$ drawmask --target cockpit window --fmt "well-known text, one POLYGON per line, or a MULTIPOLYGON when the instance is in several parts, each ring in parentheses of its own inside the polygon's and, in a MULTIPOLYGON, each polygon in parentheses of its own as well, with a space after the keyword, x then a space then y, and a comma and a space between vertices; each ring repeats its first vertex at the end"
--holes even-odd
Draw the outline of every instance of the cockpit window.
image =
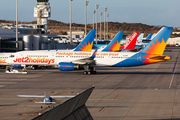
POLYGON ((10 57, 14 57, 14 55, 10 55, 10 57))

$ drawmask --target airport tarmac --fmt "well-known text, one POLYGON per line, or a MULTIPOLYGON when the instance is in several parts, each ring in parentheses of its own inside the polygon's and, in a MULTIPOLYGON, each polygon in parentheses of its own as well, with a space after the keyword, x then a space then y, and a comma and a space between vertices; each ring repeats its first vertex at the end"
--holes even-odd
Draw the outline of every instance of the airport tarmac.
MULTIPOLYGON (((171 51, 163 53, 169 55, 173 55, 172 59, 168 61, 160 63, 143 66, 123 68, 112 68, 108 67, 102 68, 97 68, 97 75, 83 75, 82 72, 84 71, 75 71, 63 72, 56 69, 48 69, 28 70, 29 74, 25 75, 17 74, 5 74, 3 69, 0 69, 0 120, 29 120, 35 117, 39 113, 43 112, 48 109, 54 105, 49 105, 37 104, 33 101, 39 101, 42 99, 32 98, 20 98, 15 95, 25 95, 23 94, 32 95, 43 95, 45 91, 47 95, 74 95, 85 90, 95 84, 95 88, 91 95, 86 104, 94 120, 171 120, 180 120, 180 60, 179 56, 180 50, 178 46, 174 48, 167 48, 171 51)), ((62 98, 60 99, 56 99, 58 103, 64 102, 67 98, 62 98)))

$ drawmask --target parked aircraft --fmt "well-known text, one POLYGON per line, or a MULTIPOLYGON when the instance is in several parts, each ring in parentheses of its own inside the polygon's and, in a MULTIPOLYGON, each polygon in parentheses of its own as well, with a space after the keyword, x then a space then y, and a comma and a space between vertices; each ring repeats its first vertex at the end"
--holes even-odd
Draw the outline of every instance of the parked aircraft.
POLYGON ((39 98, 43 98, 43 102, 36 102, 34 103, 39 103, 48 104, 57 103, 52 101, 53 99, 54 98, 64 98, 75 97, 71 95, 72 96, 47 96, 45 92, 45 95, 16 95, 19 97, 28 97, 39 98))
POLYGON ((47 52, 41 51, 24 51, 15 53, 10 56, 7 60, 6 64, 12 65, 11 64, 32 65, 59 65, 59 69, 62 71, 66 71, 84 69, 84 74, 94 74, 96 73, 95 68, 98 67, 124 67, 137 66, 150 64, 165 61, 171 59, 171 56, 169 56, 163 55, 164 50, 173 28, 171 27, 163 27, 145 48, 138 52, 101 52, 93 51, 95 52, 74 51, 66 51, 68 50, 62 51, 51 51, 47 52))
POLYGON ((120 46, 120 49, 135 49, 135 47, 137 39, 139 32, 137 31, 135 31, 132 35, 123 46, 120 46))
MULTIPOLYGON (((96 32, 96 30, 91 30, 89 33, 84 39, 75 49, 71 50, 64 50, 67 51, 89 51, 89 53, 92 49, 94 39, 96 32)), ((0 65, 12 65, 14 69, 15 68, 22 68, 27 67, 23 65, 25 64, 21 65, 23 64, 11 64, 7 63, 7 59, 11 58, 15 55, 12 55, 16 53, 0 53, 0 65)), ((37 54, 37 59, 43 58, 43 60, 47 61, 49 60, 45 58, 47 57, 46 52, 49 52, 47 51, 43 51, 45 52, 44 54, 39 56, 37 54)), ((32 68, 34 69, 39 65, 33 65, 32 68)), ((26 51, 21 52, 23 53, 26 51)), ((10 70, 9 67, 8 69, 10 70)), ((60 51, 59 49, 58 51, 60 51)), ((36 50, 35 52, 37 52, 36 50)))
POLYGON ((110 40, 112 41, 107 45, 103 45, 105 46, 101 47, 102 50, 100 51, 104 52, 108 52, 119 51, 121 43, 121 42, 123 35, 123 31, 119 31, 117 35, 112 39, 114 40, 110 40))
POLYGON ((138 37, 136 43, 136 45, 141 45, 141 43, 143 39, 144 33, 141 33, 138 37))
POLYGON ((125 44, 121 46, 121 41, 123 33, 123 31, 120 31, 112 41, 107 45, 105 45, 99 49, 103 52, 114 52, 121 51, 123 49, 135 49, 135 45, 137 40, 137 37, 139 32, 137 31, 134 32, 131 37, 127 40, 125 44), (121 35, 121 39, 119 41, 118 37, 119 39, 121 35), (118 38, 118 42, 117 40, 118 38), (102 49, 104 50, 101 50, 102 49))
POLYGON ((155 34, 151 35, 150 33, 147 38, 143 39, 141 43, 139 45, 143 46, 144 48, 147 44, 148 46, 148 43, 157 35, 155 34), (151 36, 152 36, 152 37, 151 38, 151 36))
POLYGON ((146 38, 145 40, 150 40, 152 36, 152 33, 150 33, 146 38))

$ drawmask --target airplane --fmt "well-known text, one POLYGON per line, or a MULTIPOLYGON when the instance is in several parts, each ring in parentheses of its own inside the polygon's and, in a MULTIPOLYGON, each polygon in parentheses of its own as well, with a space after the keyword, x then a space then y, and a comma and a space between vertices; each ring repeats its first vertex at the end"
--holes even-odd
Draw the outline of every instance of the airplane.
POLYGON ((151 33, 149 34, 148 37, 142 40, 142 42, 139 45, 145 47, 156 36, 156 34, 151 35, 151 33), (151 37, 151 36, 153 36, 151 37), (151 35, 151 36, 150 36, 151 35))
POLYGON ((152 33, 148 33, 150 34, 144 39, 146 40, 150 40, 152 36, 152 33))
POLYGON ((151 38, 150 40, 152 40, 156 35, 156 33, 154 33, 151 38))
POLYGON ((92 49, 94 39, 96 32, 96 30, 91 30, 89 33, 84 39, 73 51, 89 51, 89 53, 92 49))
POLYGON ((94 70, 98 67, 127 67, 144 65, 165 61, 171 59, 171 56, 169 56, 163 55, 164 50, 173 28, 171 27, 163 27, 157 34, 146 47, 144 47, 141 51, 135 52, 97 52, 97 50, 91 52, 77 51, 66 51, 68 50, 62 51, 50 51, 46 52, 42 51, 24 51, 15 53, 10 56, 7 60, 7 64, 11 65, 11 64, 32 65, 57 65, 59 66, 59 70, 63 71, 78 70, 84 69, 83 75, 84 74, 96 74, 96 70, 94 70))
MULTIPOLYGON (((69 50, 64 50, 67 51, 77 51, 75 52, 80 51, 89 51, 89 53, 92 49, 94 39, 96 32, 96 30, 91 30, 89 33, 84 39, 75 49, 69 50)), ((11 64, 7 63, 7 59, 11 58, 12 57, 14 56, 11 54, 16 54, 14 53, 0 53, 0 65, 6 66, 7 65, 12 65, 14 69, 15 68, 25 68, 25 72, 26 70, 26 66, 19 64, 11 64)), ((43 56, 40 56, 36 59, 41 59, 43 57, 44 61, 46 59, 48 61, 46 58, 48 56, 45 54, 43 54, 43 56)), ((10 73, 11 68, 12 67, 9 67, 7 72, 8 74, 8 70, 10 73)), ((39 65, 33 65, 32 68, 35 68, 39 65)), ((25 52, 24 50, 23 53, 25 52)), ((60 51, 59 49, 58 51, 60 51)), ((46 52, 48 52, 47 50, 46 52)))
POLYGON ((112 41, 106 46, 101 47, 100 50, 103 52, 118 52, 122 50, 123 49, 135 49, 135 45, 137 38, 139 32, 137 31, 135 31, 132 35, 126 42, 123 46, 119 46, 121 45, 121 41, 122 37, 123 35, 123 31, 120 31, 112 41), (117 39, 119 40, 117 42, 117 39), (121 38, 121 39, 118 39, 119 38, 121 38), (101 50, 102 49, 104 50, 101 50))
POLYGON ((120 49, 135 49, 135 46, 139 32, 137 31, 135 31, 132 35, 123 46, 120 46, 120 49))
POLYGON ((107 52, 118 51, 120 47, 122 38, 123 36, 123 31, 119 31, 117 35, 112 39, 114 40, 111 40, 111 42, 109 44, 102 47, 99 49, 103 49, 100 51, 104 52, 107 52))
POLYGON ((49 104, 55 103, 57 102, 52 102, 53 98, 64 98, 75 97, 71 95, 72 96, 47 96, 46 93, 43 95, 16 95, 19 97, 28 97, 39 98, 43 98, 43 102, 36 102, 34 103, 38 103, 49 104))
POLYGON ((143 39, 144 33, 141 33, 138 37, 136 42, 136 46, 139 45, 141 45, 141 43, 143 39))

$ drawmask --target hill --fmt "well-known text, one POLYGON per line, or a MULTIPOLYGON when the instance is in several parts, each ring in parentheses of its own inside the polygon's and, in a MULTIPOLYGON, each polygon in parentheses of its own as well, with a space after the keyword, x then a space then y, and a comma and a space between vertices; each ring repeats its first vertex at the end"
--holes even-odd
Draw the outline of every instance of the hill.
MULTIPOLYGON (((124 31, 124 35, 129 36, 135 31, 140 31, 138 32, 146 34, 143 36, 147 36, 150 33, 155 33, 159 31, 161 27, 156 26, 152 26, 140 23, 128 23, 122 22, 124 23, 114 22, 108 22, 108 34, 110 39, 112 39, 118 32, 119 31, 124 31)), ((52 32, 52 34, 58 34, 56 35, 63 34, 67 34, 67 33, 69 30, 69 25, 68 23, 64 23, 60 21, 53 20, 49 20, 48 23, 49 30, 53 31, 52 32)), ((72 31, 85 31, 85 26, 84 24, 80 24, 72 23, 72 31)), ((1 23, 10 24, 15 24, 15 21, 12 21, 0 20, 0 25, 1 23)), ((20 24, 34 24, 38 23, 35 21, 31 21, 33 22, 17 22, 20 24)), ((88 32, 93 28, 93 24, 87 24, 87 32, 88 32)), ((102 28, 102 38, 104 35, 104 23, 101 23, 102 28)), ((99 31, 100 27, 100 23, 98 23, 98 36, 100 35, 99 31)), ((179 35, 171 35, 171 37, 174 37, 179 35)), ((172 31, 177 31, 179 32, 180 30, 174 30, 172 31)))

